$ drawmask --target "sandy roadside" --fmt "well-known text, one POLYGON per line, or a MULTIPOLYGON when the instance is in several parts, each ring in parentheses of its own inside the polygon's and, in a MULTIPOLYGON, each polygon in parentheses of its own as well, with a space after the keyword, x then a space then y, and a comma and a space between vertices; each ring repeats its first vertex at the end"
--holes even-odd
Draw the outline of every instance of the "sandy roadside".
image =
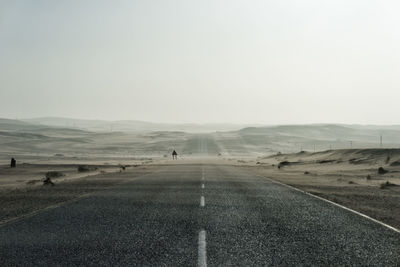
POLYGON ((266 177, 292 186, 342 205, 362 213, 399 229, 400 227, 400 171, 399 167, 386 168, 389 172, 385 174, 378 174, 379 164, 350 164, 346 162, 335 163, 329 162, 316 163, 311 161, 307 162, 295 161, 295 164, 291 164, 278 168, 279 162, 281 158, 277 160, 272 158, 267 160, 240 161, 233 164, 255 174, 266 177), (386 186, 387 182, 394 185, 386 186))

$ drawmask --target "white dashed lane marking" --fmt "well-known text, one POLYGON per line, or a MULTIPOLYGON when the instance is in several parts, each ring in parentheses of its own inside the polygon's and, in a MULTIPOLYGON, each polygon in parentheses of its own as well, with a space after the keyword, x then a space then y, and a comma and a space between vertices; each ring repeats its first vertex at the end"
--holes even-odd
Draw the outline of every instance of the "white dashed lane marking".
POLYGON ((198 266, 201 267, 206 267, 207 265, 206 246, 206 234, 205 230, 201 230, 199 234, 198 249, 198 266))

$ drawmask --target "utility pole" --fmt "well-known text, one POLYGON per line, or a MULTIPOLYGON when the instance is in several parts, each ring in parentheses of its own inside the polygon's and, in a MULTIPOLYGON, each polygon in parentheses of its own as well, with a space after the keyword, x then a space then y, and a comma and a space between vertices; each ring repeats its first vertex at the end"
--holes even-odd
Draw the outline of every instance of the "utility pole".
POLYGON ((383 145, 383 138, 381 133, 380 138, 380 146, 382 149, 383 145))
POLYGON ((350 148, 354 147, 353 146, 353 141, 350 141, 350 148))

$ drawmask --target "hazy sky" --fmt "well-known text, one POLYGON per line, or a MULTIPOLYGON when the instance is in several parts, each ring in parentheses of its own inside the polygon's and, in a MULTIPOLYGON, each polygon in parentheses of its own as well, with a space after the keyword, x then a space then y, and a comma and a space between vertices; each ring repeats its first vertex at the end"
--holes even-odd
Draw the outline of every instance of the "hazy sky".
POLYGON ((276 124, 328 122, 386 124, 400 124, 400 1, 337 0, 289 1, 179 0, 106 1, 62 0, 0 0, 0 117, 21 118, 44 116, 108 119, 133 119, 163 122, 224 122, 276 124))

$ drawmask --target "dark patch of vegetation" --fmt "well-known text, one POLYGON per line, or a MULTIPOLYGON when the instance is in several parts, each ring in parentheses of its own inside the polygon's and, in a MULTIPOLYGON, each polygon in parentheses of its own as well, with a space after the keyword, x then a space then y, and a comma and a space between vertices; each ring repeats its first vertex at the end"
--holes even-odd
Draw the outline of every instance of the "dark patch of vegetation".
POLYGON ((97 170, 97 167, 93 166, 85 165, 79 165, 77 169, 79 173, 80 172, 86 172, 93 171, 97 170))
POLYGON ((285 166, 296 165, 302 163, 300 162, 295 162, 283 161, 278 164, 278 168, 284 167, 285 166))
POLYGON ((353 158, 348 161, 350 164, 362 164, 366 162, 366 161, 365 159, 361 159, 353 158))
POLYGON ((47 186, 48 185, 54 186, 54 184, 51 179, 50 177, 46 177, 43 181, 43 185, 47 186))
POLYGON ((385 164, 388 164, 389 163, 391 158, 389 157, 391 156, 387 156, 386 161, 385 159, 385 164))
POLYGON ((317 163, 322 164, 335 162, 335 160, 318 160, 317 163))
POLYGON ((48 171, 45 175, 45 177, 50 179, 52 178, 56 178, 64 176, 64 174, 58 171, 48 171))
POLYGON ((400 166, 400 161, 399 162, 398 160, 393 162, 389 165, 392 166, 400 166))
POLYGON ((367 175, 366 178, 367 180, 371 180, 371 176, 369 175, 367 175))
POLYGON ((352 181, 348 181, 348 184, 356 184, 356 183, 352 181))
POLYGON ((388 171, 389 170, 385 170, 383 167, 379 167, 378 170, 378 174, 382 175, 387 173, 388 171))
POLYGON ((37 183, 37 182, 41 182, 43 180, 38 179, 40 180, 30 180, 26 182, 26 184, 31 185, 33 185, 37 183))
POLYGON ((278 168, 279 168, 290 165, 291 163, 287 161, 283 161, 278 164, 278 168))
POLYGON ((392 183, 388 181, 387 181, 384 183, 380 184, 380 188, 383 189, 388 188, 386 187, 390 187, 399 186, 396 184, 392 183))
POLYGON ((311 174, 307 171, 305 171, 304 174, 306 175, 311 174))

